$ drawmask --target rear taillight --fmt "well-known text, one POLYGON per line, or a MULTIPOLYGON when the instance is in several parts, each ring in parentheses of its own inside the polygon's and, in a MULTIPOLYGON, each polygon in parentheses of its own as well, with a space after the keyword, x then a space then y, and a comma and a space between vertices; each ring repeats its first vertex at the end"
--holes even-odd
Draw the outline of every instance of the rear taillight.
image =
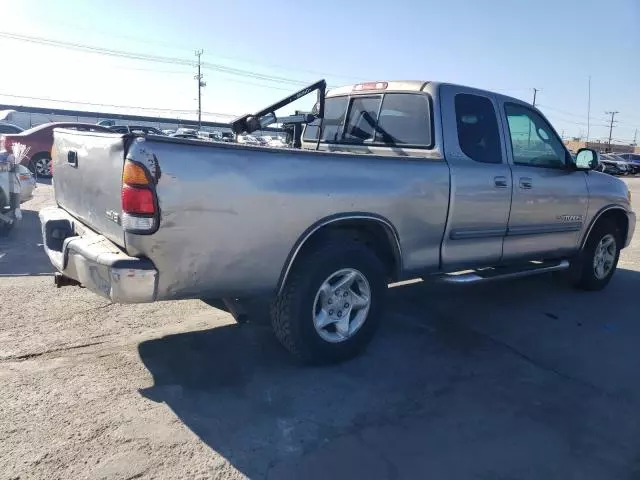
POLYGON ((139 215, 147 215, 155 213, 155 204, 153 192, 147 188, 140 188, 127 185, 123 186, 121 195, 122 201, 122 208, 124 213, 139 215))
POLYGON ((156 230, 158 223, 158 205, 155 190, 149 179, 150 177, 143 166, 127 159, 124 166, 122 178, 121 200, 122 210, 122 225, 125 231, 136 233, 151 233, 156 230))

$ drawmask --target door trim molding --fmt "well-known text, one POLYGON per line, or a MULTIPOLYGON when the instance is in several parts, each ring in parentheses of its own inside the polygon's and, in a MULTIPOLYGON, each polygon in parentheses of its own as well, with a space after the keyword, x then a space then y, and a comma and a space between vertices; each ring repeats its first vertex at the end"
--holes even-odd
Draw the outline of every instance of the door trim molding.
POLYGON ((512 236, 537 235, 540 234, 561 233, 576 232, 581 230, 583 226, 583 222, 566 222, 568 223, 556 224, 546 224, 536 225, 516 226, 508 227, 507 232, 507 237, 512 236))
POLYGON ((507 227, 499 227, 495 228, 461 228, 452 230, 449 236, 451 240, 461 240, 485 238, 489 238, 502 237, 506 235, 507 231, 507 227))

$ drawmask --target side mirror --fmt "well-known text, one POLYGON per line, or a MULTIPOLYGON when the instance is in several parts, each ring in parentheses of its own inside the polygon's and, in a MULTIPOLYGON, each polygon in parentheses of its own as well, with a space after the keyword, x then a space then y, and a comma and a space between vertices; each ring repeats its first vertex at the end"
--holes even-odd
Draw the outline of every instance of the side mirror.
POLYGON ((591 149, 585 148, 579 149, 576 155, 575 166, 577 170, 592 170, 596 168, 599 164, 598 155, 596 151, 591 149))

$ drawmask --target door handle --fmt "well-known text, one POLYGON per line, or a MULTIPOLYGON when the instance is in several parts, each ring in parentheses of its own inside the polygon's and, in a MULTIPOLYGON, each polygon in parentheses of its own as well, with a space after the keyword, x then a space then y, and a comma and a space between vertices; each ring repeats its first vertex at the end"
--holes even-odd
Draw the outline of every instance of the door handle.
POLYGON ((508 186, 507 183, 507 178, 504 176, 497 176, 495 177, 494 178, 494 184, 496 188, 505 188, 508 186))
POLYGON ((73 151, 69 151, 68 153, 68 157, 67 158, 68 164, 72 165, 72 166, 77 168, 78 162, 77 152, 73 151))
POLYGON ((530 189, 533 187, 532 183, 532 179, 528 177, 521 177, 519 181, 520 188, 525 189, 530 189))

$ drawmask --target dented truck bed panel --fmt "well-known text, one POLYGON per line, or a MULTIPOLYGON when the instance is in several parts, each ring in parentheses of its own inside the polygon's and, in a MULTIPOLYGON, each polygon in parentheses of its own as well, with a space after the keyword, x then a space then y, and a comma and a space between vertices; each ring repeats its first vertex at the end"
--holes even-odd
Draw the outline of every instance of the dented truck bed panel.
POLYGON ((118 223, 112 221, 113 212, 120 212, 121 181, 126 139, 124 135, 56 129, 52 166, 55 173, 54 190, 56 203, 72 215, 120 246, 124 247, 124 233, 118 223))
POLYGON ((221 145, 217 146, 184 145, 160 139, 147 138, 144 142, 145 153, 153 152, 161 171, 156 188, 161 212, 160 228, 154 235, 125 234, 127 253, 149 257, 161 273, 158 282, 158 299, 207 296, 220 296, 273 291, 277 285, 288 257, 305 232, 311 227, 339 217, 372 216, 391 226, 399 240, 404 270, 437 269, 439 264, 439 248, 446 220, 449 191, 449 168, 444 160, 411 159, 368 155, 347 155, 221 145))

